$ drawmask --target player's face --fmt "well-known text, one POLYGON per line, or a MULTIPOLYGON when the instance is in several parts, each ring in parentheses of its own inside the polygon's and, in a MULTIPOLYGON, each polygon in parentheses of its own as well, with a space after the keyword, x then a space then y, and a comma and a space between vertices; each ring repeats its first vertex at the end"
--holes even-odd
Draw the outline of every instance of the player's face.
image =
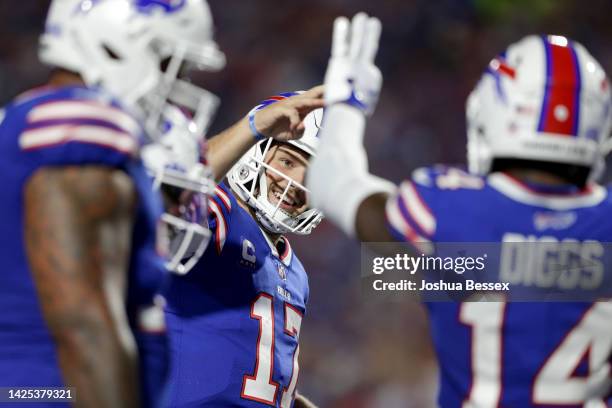
MULTIPOLYGON (((268 152, 265 159, 266 164, 293 180, 303 185, 308 163, 308 155, 293 146, 285 144, 273 145, 268 152)), ((307 209, 307 199, 306 192, 299 188, 292 186, 280 205, 281 208, 292 215, 299 215, 307 209)), ((289 182, 287 179, 271 171, 266 171, 266 175, 268 186, 268 201, 276 206, 289 182)))

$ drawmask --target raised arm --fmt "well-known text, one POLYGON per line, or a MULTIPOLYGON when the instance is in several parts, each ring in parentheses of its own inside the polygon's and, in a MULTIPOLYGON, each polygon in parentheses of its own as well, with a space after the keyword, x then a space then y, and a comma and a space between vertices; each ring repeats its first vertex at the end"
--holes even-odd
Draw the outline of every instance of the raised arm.
POLYGON ((307 182, 315 206, 323 211, 326 217, 336 224, 347 234, 368 242, 384 242, 393 240, 386 227, 385 207, 388 197, 396 191, 396 185, 369 173, 366 153, 363 146, 366 118, 374 109, 382 83, 381 73, 374 64, 381 28, 378 20, 359 13, 350 24, 343 16, 335 21, 331 57, 325 79, 325 94, 326 110, 319 135, 321 140, 318 151, 309 168, 307 182))
POLYGON ((262 137, 271 137, 277 140, 284 141, 298 139, 304 132, 303 118, 312 111, 323 106, 323 86, 317 86, 303 93, 272 104, 255 112, 250 126, 248 115, 226 130, 211 138, 208 145, 208 162, 212 169, 215 180, 220 181, 237 161, 241 157, 255 144, 258 140, 252 129, 252 124, 262 137))
POLYGON ((136 202, 136 194, 130 178, 121 171, 99 166, 44 168, 36 172, 27 183, 24 196, 25 208, 25 236, 28 259, 37 291, 42 312, 55 343, 65 386, 77 388, 77 407, 138 407, 137 354, 125 310, 125 301, 133 218, 136 202))

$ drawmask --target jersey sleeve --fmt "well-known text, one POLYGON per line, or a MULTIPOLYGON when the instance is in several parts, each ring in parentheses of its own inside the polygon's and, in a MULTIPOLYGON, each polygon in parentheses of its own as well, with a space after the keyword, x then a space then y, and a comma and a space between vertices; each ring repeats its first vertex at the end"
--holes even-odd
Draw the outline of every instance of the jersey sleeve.
POLYGON ((60 97, 29 104, 23 118, 23 123, 19 126, 17 144, 21 153, 38 166, 51 166, 97 164, 119 167, 137 157, 144 134, 143 128, 133 116, 116 104, 98 97, 91 91, 81 95, 61 95, 60 97))
POLYGON ((389 232, 399 241, 407 242, 421 250, 427 250, 431 247, 430 243, 453 239, 453 235, 448 233, 458 228, 465 228, 463 217, 473 213, 470 209, 470 203, 474 202, 473 191, 484 189, 485 183, 482 177, 471 174, 460 168, 439 165, 428 168, 421 168, 414 171, 411 179, 401 183, 395 195, 389 198, 386 207, 386 215, 389 232))
POLYGON ((212 233, 212 241, 207 250, 207 251, 213 246, 219 255, 222 252, 229 232, 232 210, 237 204, 232 194, 224 184, 218 184, 215 189, 209 200, 209 227, 212 233))
POLYGON ((424 251, 434 238, 436 233, 437 221, 436 216, 431 208, 431 205, 425 197, 428 195, 424 187, 411 180, 406 180, 400 184, 395 195, 391 196, 388 200, 386 206, 386 216, 387 226, 391 234, 397 241, 406 242, 410 244, 420 251, 424 251))

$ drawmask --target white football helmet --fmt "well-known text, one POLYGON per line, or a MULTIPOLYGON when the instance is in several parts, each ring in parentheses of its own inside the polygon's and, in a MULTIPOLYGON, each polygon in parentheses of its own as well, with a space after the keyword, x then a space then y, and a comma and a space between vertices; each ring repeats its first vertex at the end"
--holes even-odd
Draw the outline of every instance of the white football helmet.
POLYGON ((165 200, 165 212, 161 218, 165 229, 163 237, 167 238, 166 245, 168 249, 166 268, 179 274, 187 274, 202 256, 209 242, 211 233, 208 227, 208 198, 215 188, 212 173, 205 159, 205 139, 185 130, 192 123, 177 107, 167 107, 163 115, 168 122, 167 130, 158 142, 145 145, 142 150, 142 158, 148 172, 154 179, 154 189, 161 189, 165 200))
POLYGON ((583 166, 591 169, 589 178, 595 178, 603 166, 611 122, 609 81, 601 66, 583 46, 564 37, 552 36, 529 36, 510 46, 507 51, 492 60, 479 82, 467 100, 466 112, 468 135, 468 162, 470 171, 479 174, 489 174, 494 159, 518 159, 583 166))
MULTIPOLYGON (((247 204, 255 209, 257 219, 264 228, 273 233, 293 233, 303 235, 310 234, 323 218, 322 212, 314 208, 308 208, 300 214, 291 214, 283 209, 281 205, 291 190, 302 190, 308 198, 308 191, 304 185, 289 177, 272 167, 265 162, 266 155, 275 142, 272 138, 268 138, 259 142, 248 151, 233 167, 228 174, 229 185, 236 194, 247 204), (286 184, 276 203, 270 202, 268 198, 268 185, 266 172, 271 172, 285 180, 286 184)), ((318 143, 318 132, 322 121, 323 109, 317 109, 306 116, 304 120, 305 128, 304 134, 300 139, 286 142, 311 156, 315 156, 318 143)), ((253 109, 260 109, 274 102, 274 99, 270 99, 253 109)), ((282 98, 294 95, 296 93, 287 93, 275 98, 282 98)))
POLYGON ((212 19, 207 3, 203 0, 53 0, 47 18, 45 31, 40 40, 39 57, 43 63, 78 73, 88 86, 100 86, 130 106, 144 109, 148 131, 155 137, 163 124, 163 112, 168 101, 188 109, 194 114, 192 127, 200 134, 204 132, 218 104, 218 98, 207 91, 177 78, 183 69, 194 67, 201 70, 217 71, 225 65, 225 58, 213 40, 213 28, 212 19))

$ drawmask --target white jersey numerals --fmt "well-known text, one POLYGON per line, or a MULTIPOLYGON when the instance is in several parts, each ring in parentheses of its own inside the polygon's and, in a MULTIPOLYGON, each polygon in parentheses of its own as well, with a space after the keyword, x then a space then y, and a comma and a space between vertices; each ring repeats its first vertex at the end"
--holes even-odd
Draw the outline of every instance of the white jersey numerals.
POLYGON ((610 364, 608 360, 612 346, 612 336, 601 333, 602 329, 612 325, 610 318, 612 314, 612 303, 595 303, 583 316, 573 329, 569 332, 545 362, 534 382, 532 393, 533 402, 537 404, 553 404, 557 405, 582 404, 587 400, 590 406, 605 406, 603 399, 592 399, 592 395, 604 395, 610 386, 610 364), (575 375, 576 368, 583 362, 587 362, 588 374, 584 376, 575 375))
MULTIPOLYGON (((297 384, 299 369, 298 356, 299 358, 299 344, 294 353, 291 379, 288 387, 283 389, 283 392, 281 400, 281 408, 290 408, 292 400, 294 399, 296 386, 297 384)), ((299 311, 289 304, 285 303, 285 326, 284 331, 286 335, 299 338, 299 333, 303 315, 299 311)))
MULTIPOLYGON (((244 375, 241 397, 271 405, 276 405, 279 384, 272 380, 274 369, 274 308, 272 296, 265 293, 260 293, 251 306, 251 318, 259 320, 259 332, 254 375, 244 375)), ((294 307, 285 302, 284 307, 284 327, 283 334, 299 338, 299 334, 303 315, 294 307)), ((290 408, 294 397, 299 371, 298 359, 299 355, 299 345, 294 352, 292 366, 292 373, 289 386, 283 389, 281 400, 281 408, 290 408)))
POLYGON ((471 327, 471 355, 472 379, 470 392, 463 404, 463 408, 484 407, 497 407, 501 397, 501 388, 502 331, 504 320, 505 302, 467 302, 461 304, 459 317, 461 322, 471 327))
MULTIPOLYGON (((534 378, 532 393, 532 404, 553 405, 583 404, 590 407, 605 407, 605 402, 597 395, 605 395, 612 382, 610 378, 610 364, 608 360, 612 346, 611 320, 612 314, 612 302, 594 303, 546 360, 534 378), (584 361, 588 363, 588 375, 582 377, 575 374, 576 368, 584 361)), ((471 328, 471 362, 472 370, 471 389, 463 404, 463 408, 486 408, 499 406, 502 387, 501 379, 503 344, 503 330, 506 302, 489 302, 487 303, 463 303, 460 309, 459 320, 471 328)))
POLYGON ((243 382, 242 397, 264 403, 273 404, 276 399, 276 395, 278 390, 278 384, 272 381, 273 368, 274 340, 274 319, 273 298, 269 295, 261 293, 257 298, 253 304, 251 310, 251 318, 259 320, 259 331, 255 369, 255 372, 253 376, 244 375, 243 382))

